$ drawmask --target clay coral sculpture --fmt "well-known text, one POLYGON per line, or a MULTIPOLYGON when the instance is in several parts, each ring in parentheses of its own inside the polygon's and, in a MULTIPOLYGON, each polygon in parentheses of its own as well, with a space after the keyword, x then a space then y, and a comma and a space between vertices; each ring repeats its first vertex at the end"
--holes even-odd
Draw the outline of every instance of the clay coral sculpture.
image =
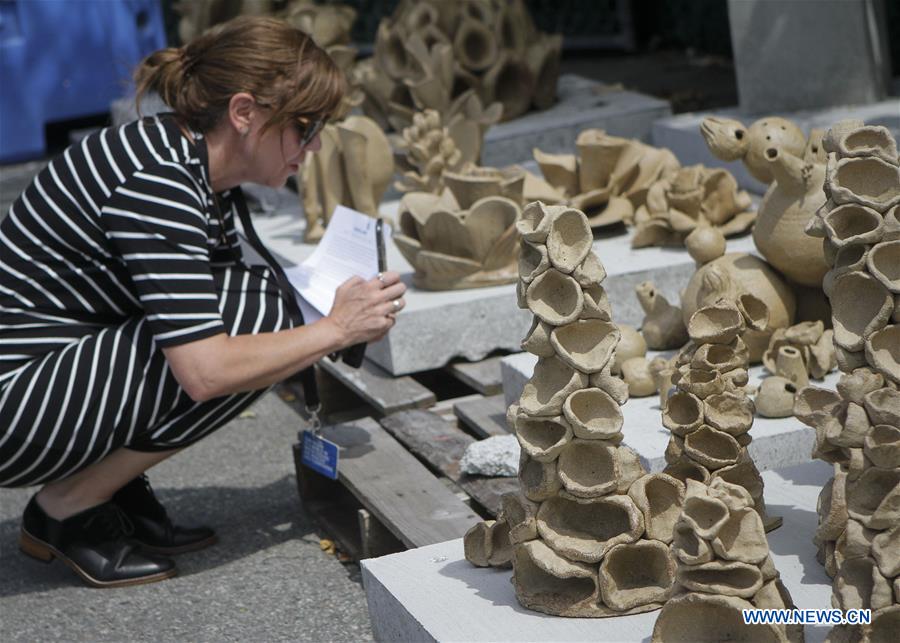
POLYGON ((646 204, 638 208, 634 215, 635 232, 631 247, 638 248, 649 246, 682 246, 691 233, 699 229, 711 228, 723 237, 733 236, 747 231, 756 219, 756 211, 751 209, 751 199, 746 191, 738 190, 738 185, 731 173, 724 169, 696 165, 682 168, 670 176, 657 181, 647 190, 646 204))
POLYGON ((745 294, 736 302, 723 299, 716 303, 699 309, 690 319, 688 331, 691 341, 676 357, 672 382, 677 390, 666 399, 663 411, 663 425, 673 433, 664 456, 668 465, 663 472, 684 481, 692 479, 705 483, 718 479, 740 485, 748 491, 767 531, 779 527, 782 518, 767 517, 763 493, 763 481, 748 451, 755 409, 744 388, 748 381, 748 350, 742 336, 749 325, 759 331, 766 325, 766 315, 757 313, 763 306, 754 296, 745 294))
POLYGON ((702 122, 701 131, 714 156, 726 161, 742 160, 753 178, 770 185, 760 205, 753 231, 754 243, 766 261, 792 281, 803 286, 819 287, 826 268, 821 244, 804 233, 806 225, 825 200, 821 190, 825 176, 824 154, 821 149, 821 131, 813 131, 808 140, 793 122, 777 117, 767 117, 756 121, 749 128, 735 120, 709 116, 702 122))
POLYGON ((441 0, 401 0, 390 18, 381 21, 376 34, 374 58, 359 65, 358 70, 366 96, 362 109, 386 129, 390 127, 398 131, 410 125, 415 109, 436 109, 446 120, 455 99, 469 90, 492 113, 496 104, 502 107, 503 119, 515 118, 534 106, 543 110, 555 102, 562 37, 537 31, 522 1, 485 0, 462 2, 448 2, 441 0))
POLYGON ((832 640, 892 640, 900 626, 900 496, 900 313, 897 295, 900 291, 892 281, 900 271, 897 255, 882 265, 876 257, 897 240, 890 224, 900 198, 900 176, 896 144, 886 128, 868 127, 855 120, 835 124, 822 141, 829 160, 825 190, 828 200, 810 226, 811 233, 824 236, 825 254, 833 260, 823 285, 831 299, 837 362, 843 374, 835 391, 808 387, 799 392, 794 408, 795 415, 817 432, 813 456, 834 464, 834 478, 823 488, 818 505, 819 524, 814 540, 826 572, 834 578, 832 604, 843 610, 858 608, 873 610, 871 625, 839 626, 831 634, 832 640))
POLYGON ((651 639, 653 643, 716 641, 779 642, 801 643, 804 639, 802 625, 746 625, 742 617, 742 609, 794 609, 793 602, 773 563, 760 517, 753 509, 753 501, 745 488, 715 478, 709 486, 688 479, 684 505, 674 529, 673 551, 677 562, 676 587, 673 596, 658 615, 651 639))
POLYGON ((513 582, 519 603, 531 609, 561 616, 600 617, 636 613, 659 608, 668 598, 676 568, 668 546, 684 494, 684 483, 666 474, 646 475, 635 452, 622 445, 622 409, 628 395, 624 382, 611 374, 620 337, 602 285, 606 270, 591 250, 591 234, 585 215, 576 209, 533 202, 526 207, 518 226, 522 239, 518 304, 535 314, 534 324, 522 345, 540 359, 517 404, 511 405, 507 416, 523 450, 519 470, 520 493, 505 496, 499 521, 477 525, 466 535, 466 558, 477 565, 492 564, 487 546, 494 534, 508 533, 512 550, 513 582))
POLYGON ((548 203, 565 204, 585 212, 593 229, 633 220, 635 209, 645 204, 649 187, 659 179, 672 176, 681 165, 669 150, 651 147, 637 140, 611 136, 599 128, 581 131, 576 141, 578 154, 548 154, 534 148, 533 153, 549 188, 543 198, 548 203))
POLYGON ((409 193, 400 200, 399 231, 394 234, 393 239, 398 248, 415 270, 413 280, 417 287, 430 290, 446 290, 489 286, 515 281, 518 273, 518 243, 516 223, 520 215, 520 208, 516 202, 502 196, 490 196, 479 199, 466 208, 461 207, 449 189, 440 196, 424 193, 409 193))

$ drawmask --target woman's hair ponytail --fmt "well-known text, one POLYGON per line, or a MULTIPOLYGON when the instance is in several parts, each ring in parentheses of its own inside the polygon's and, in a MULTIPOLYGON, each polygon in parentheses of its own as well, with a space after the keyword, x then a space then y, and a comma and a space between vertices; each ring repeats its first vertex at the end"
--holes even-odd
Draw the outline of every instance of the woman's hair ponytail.
POLYGON ((137 69, 134 76, 136 87, 136 102, 139 115, 141 99, 147 94, 153 92, 157 93, 163 101, 177 113, 182 114, 188 111, 180 97, 185 93, 186 75, 184 49, 171 47, 156 51, 145 58, 137 69))
POLYGON ((281 20, 265 17, 242 16, 213 27, 182 47, 161 49, 145 58, 135 72, 136 98, 139 114, 141 98, 153 91, 191 128, 201 132, 212 130, 227 111, 231 97, 238 92, 249 92, 262 105, 273 111, 264 128, 281 126, 300 117, 312 120, 327 119, 338 111, 346 86, 343 74, 330 57, 303 32, 281 20))

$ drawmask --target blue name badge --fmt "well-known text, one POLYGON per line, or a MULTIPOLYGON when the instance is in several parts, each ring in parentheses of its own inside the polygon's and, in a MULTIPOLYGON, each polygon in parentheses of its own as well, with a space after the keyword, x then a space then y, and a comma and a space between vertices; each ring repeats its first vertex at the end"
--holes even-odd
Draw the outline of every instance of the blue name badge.
POLYGON ((311 430, 303 431, 301 463, 305 466, 333 480, 338 480, 339 449, 338 445, 314 434, 311 430))

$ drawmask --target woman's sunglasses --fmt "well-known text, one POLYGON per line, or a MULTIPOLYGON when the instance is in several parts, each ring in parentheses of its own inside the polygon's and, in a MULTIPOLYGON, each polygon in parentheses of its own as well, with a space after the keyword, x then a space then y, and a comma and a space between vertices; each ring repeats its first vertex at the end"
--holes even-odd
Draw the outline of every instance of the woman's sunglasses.
POLYGON ((302 149, 310 145, 315 138, 321 131, 325 124, 325 119, 321 119, 311 122, 306 122, 300 121, 294 124, 300 136, 300 145, 302 149))

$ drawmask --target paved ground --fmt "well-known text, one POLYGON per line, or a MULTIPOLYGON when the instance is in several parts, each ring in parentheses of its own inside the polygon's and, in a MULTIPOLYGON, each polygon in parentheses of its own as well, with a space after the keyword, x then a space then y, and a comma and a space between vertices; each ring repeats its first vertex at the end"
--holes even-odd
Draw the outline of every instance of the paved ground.
POLYGON ((180 576, 162 583, 114 590, 99 590, 86 587, 60 561, 45 565, 21 555, 16 546, 20 514, 34 489, 0 489, 0 641, 206 641, 255 640, 358 641, 371 639, 367 609, 356 566, 346 566, 320 550, 320 536, 301 506, 296 488, 291 449, 299 427, 297 415, 274 394, 267 395, 251 410, 256 416, 236 420, 217 433, 152 470, 150 476, 157 494, 174 516, 215 526, 221 542, 207 550, 178 557, 180 576))

